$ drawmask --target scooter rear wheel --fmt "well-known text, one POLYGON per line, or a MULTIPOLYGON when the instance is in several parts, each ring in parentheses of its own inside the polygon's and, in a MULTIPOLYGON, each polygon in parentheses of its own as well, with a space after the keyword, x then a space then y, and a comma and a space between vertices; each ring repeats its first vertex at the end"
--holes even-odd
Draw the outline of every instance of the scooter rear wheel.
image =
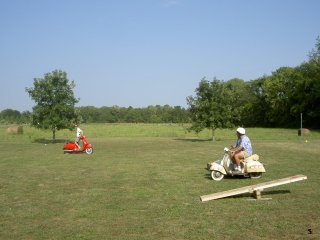
POLYGON ((221 172, 213 170, 212 172, 211 170, 211 178, 216 181, 219 181, 223 179, 224 178, 224 174, 221 173, 221 172))
POLYGON ((249 173, 250 178, 255 179, 257 179, 261 177, 262 175, 262 173, 260 172, 256 172, 254 173, 249 173))

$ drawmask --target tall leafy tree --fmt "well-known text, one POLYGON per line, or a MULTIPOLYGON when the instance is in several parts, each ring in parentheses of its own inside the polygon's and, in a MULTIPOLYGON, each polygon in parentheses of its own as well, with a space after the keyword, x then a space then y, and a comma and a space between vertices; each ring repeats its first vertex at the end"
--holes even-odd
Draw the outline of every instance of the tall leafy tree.
POLYGON ((303 110, 302 112, 306 112, 305 116, 307 116, 306 121, 308 125, 316 128, 320 128, 320 37, 318 37, 316 42, 315 47, 311 52, 309 56, 309 62, 300 66, 299 71, 303 74, 302 88, 299 89, 299 94, 303 91, 305 92, 306 101, 304 101, 304 106, 300 106, 303 110))
POLYGON ((316 63, 320 64, 320 38, 318 35, 315 46, 311 51, 309 54, 309 60, 311 61, 318 62, 316 63))
POLYGON ((43 78, 34 78, 34 86, 26 89, 26 91, 37 104, 33 107, 32 121, 32 125, 37 128, 44 129, 50 129, 52 132, 52 140, 55 141, 55 135, 57 130, 66 129, 71 129, 73 126, 79 119, 78 115, 75 109, 75 104, 80 100, 74 97, 73 90, 75 86, 74 81, 69 81, 67 77, 67 73, 60 70, 55 70, 50 73, 46 73, 43 78))
POLYGON ((244 125, 248 127, 251 126, 267 126, 267 120, 265 117, 265 113, 269 107, 269 106, 265 101, 265 94, 263 86, 263 83, 265 79, 265 77, 263 77, 258 79, 247 82, 246 81, 247 89, 247 100, 245 104, 244 110, 242 114, 242 118, 241 120, 243 124, 244 125))
POLYGON ((244 80, 238 78, 234 78, 225 82, 224 83, 226 87, 229 91, 230 92, 229 97, 229 103, 232 104, 234 111, 238 114, 237 118, 233 118, 235 124, 239 124, 242 125, 246 124, 247 118, 248 118, 247 114, 249 109, 251 109, 252 105, 252 100, 253 96, 250 94, 250 90, 248 82, 247 84, 244 80))
POLYGON ((296 83, 294 95, 294 99, 292 102, 292 109, 299 117, 299 113, 303 113, 304 125, 308 127, 320 128, 320 62, 310 60, 310 61, 299 66, 296 70, 297 71, 296 78, 297 78, 296 83))
POLYGON ((288 67, 282 67, 277 70, 273 72, 271 76, 265 78, 263 83, 264 93, 265 100, 269 107, 266 112, 266 116, 271 126, 277 126, 286 127, 290 124, 297 125, 291 120, 295 118, 292 114, 291 110, 294 106, 293 97, 295 93, 296 81, 295 74, 296 76, 296 69, 288 67))
POLYGON ((189 107, 190 114, 192 125, 190 129, 196 131, 194 132, 199 132, 206 128, 212 130, 212 140, 215 140, 215 130, 219 128, 225 128, 232 127, 240 121, 241 115, 241 109, 237 109, 237 97, 232 88, 233 84, 226 84, 225 82, 215 79, 210 82, 203 78, 200 82, 198 87, 195 91, 197 96, 191 96, 187 97, 187 103, 189 107))

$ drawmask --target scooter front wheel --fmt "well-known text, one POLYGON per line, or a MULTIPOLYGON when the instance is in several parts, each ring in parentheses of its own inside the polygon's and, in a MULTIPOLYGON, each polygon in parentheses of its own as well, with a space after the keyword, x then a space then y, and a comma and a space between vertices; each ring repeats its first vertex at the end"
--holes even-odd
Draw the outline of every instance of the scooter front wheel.
POLYGON ((212 172, 211 170, 211 178, 216 181, 219 181, 223 179, 224 178, 224 174, 221 173, 221 172, 213 170, 212 172))
POLYGON ((93 152, 93 148, 88 148, 84 151, 88 154, 92 154, 93 152))

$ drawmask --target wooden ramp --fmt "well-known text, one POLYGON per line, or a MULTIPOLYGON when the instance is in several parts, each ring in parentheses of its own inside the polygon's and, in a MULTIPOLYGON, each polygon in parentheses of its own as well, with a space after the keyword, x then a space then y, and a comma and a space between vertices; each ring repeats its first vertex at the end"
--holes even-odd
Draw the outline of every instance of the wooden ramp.
POLYGON ((243 187, 231 190, 216 193, 207 195, 204 195, 200 197, 201 201, 206 201, 218 199, 227 197, 241 194, 246 193, 253 193, 253 194, 256 199, 260 199, 261 197, 261 193, 264 189, 273 187, 286 184, 295 182, 307 179, 307 177, 303 175, 295 175, 297 176, 293 176, 285 178, 267 182, 259 184, 243 187))

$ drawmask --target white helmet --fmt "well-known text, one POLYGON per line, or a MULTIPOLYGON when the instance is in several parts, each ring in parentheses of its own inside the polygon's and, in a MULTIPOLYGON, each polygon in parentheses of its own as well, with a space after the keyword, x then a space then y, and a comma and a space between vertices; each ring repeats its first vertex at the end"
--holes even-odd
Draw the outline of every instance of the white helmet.
POLYGON ((241 127, 239 127, 238 129, 237 127, 237 132, 242 135, 246 134, 245 133, 245 129, 241 127))

